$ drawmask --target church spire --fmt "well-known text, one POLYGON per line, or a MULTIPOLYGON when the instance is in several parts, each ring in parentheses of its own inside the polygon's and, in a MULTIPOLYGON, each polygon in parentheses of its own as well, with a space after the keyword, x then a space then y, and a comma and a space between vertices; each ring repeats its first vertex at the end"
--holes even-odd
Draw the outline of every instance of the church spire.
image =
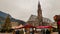
POLYGON ((38 12, 41 13, 42 13, 40 2, 39 0, 38 2, 38 12))
POLYGON ((41 8, 40 1, 38 1, 38 17, 39 25, 42 25, 42 12, 41 8))
POLYGON ((38 8, 41 8, 40 3, 40 1, 38 1, 38 8))

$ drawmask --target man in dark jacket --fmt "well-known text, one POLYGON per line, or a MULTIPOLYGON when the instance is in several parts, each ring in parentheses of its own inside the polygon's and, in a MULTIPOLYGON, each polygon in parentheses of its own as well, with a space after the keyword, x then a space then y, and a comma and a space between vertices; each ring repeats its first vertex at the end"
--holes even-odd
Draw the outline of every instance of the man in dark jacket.
POLYGON ((50 32, 47 28, 46 33, 46 34, 50 34, 50 32))
POLYGON ((16 34, 20 34, 19 30, 16 30, 15 32, 16 34))

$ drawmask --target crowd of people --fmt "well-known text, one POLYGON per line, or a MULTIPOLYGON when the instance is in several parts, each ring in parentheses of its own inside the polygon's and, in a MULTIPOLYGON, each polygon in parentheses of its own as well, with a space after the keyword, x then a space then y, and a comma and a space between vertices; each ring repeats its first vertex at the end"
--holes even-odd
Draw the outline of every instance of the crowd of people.
MULTIPOLYGON (((47 28, 45 32, 45 30, 41 30, 41 33, 44 34, 50 34, 52 32, 49 30, 47 28)), ((14 34, 22 34, 18 29, 14 31, 14 34)), ((39 32, 34 31, 30 31, 29 34, 34 34, 36 32, 37 33, 39 32)), ((24 31, 26 32, 28 31, 24 31)), ((24 34, 24 32, 22 33, 24 34)), ((26 34, 27 34, 28 33, 26 33, 26 34)))

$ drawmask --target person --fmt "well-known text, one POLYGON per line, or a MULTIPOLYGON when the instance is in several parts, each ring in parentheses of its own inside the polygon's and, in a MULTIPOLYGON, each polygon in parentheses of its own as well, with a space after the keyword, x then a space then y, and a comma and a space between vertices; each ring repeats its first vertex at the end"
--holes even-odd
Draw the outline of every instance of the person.
POLYGON ((20 34, 19 31, 20 30, 15 30, 15 34, 20 34))
POLYGON ((43 34, 45 34, 45 29, 43 29, 43 34))
POLYGON ((47 28, 46 33, 46 34, 50 34, 50 32, 47 28))
POLYGON ((58 28, 58 34, 60 34, 60 18, 57 22, 58 26, 57 24, 58 28))
POLYGON ((32 33, 30 34, 34 34, 34 30, 30 32, 32 33))

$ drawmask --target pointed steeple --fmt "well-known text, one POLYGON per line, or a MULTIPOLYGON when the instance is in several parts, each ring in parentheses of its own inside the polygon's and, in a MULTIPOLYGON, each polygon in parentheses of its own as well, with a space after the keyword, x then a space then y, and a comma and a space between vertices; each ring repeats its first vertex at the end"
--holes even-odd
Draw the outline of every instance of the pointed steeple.
POLYGON ((38 10, 40 8, 41 10, 40 1, 38 1, 38 2, 38 10))
POLYGON ((38 3, 38 12, 42 14, 41 6, 39 0, 38 3))
POLYGON ((42 12, 41 8, 40 1, 38 1, 38 17, 39 25, 42 25, 42 12))

